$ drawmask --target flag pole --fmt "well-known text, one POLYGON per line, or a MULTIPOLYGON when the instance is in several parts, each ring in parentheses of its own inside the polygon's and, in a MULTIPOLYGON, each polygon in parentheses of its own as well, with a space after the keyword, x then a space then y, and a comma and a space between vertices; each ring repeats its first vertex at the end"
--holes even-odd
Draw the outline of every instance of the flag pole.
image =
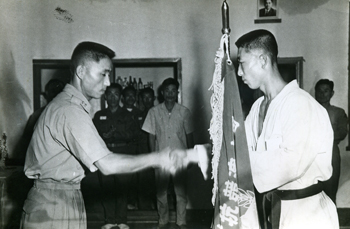
MULTIPOLYGON (((229 26, 229 8, 228 3, 224 0, 222 6, 222 27, 222 34, 224 34, 228 35, 228 39, 229 39, 229 37, 231 30, 229 26)), ((228 47, 224 47, 227 49, 228 53, 230 53, 230 41, 228 40, 228 47)))
POLYGON ((213 91, 210 102, 212 109, 212 117, 209 130, 212 143, 212 175, 214 181, 213 186, 212 204, 214 205, 214 217, 212 227, 214 229, 230 229, 259 228, 256 206, 254 188, 253 184, 249 157, 249 153, 244 125, 244 120, 235 68, 230 58, 230 45, 229 8, 226 0, 224 0, 222 6, 222 35, 219 48, 214 59, 215 65, 212 84, 209 89, 213 91))

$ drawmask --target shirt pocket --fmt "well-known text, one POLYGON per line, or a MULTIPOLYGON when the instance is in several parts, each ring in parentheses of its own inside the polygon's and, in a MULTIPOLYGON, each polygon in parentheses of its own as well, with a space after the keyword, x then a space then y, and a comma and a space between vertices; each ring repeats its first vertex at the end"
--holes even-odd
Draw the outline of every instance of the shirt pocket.
POLYGON ((44 205, 45 205, 44 203, 40 203, 34 200, 28 199, 24 201, 23 211, 28 214, 42 210, 43 210, 44 205))
POLYGON ((41 189, 41 191, 38 191, 38 189, 33 187, 32 187, 28 193, 27 198, 24 203, 23 207, 23 211, 27 214, 28 214, 40 211, 44 211, 54 203, 47 198, 47 192, 49 192, 52 190, 41 189))

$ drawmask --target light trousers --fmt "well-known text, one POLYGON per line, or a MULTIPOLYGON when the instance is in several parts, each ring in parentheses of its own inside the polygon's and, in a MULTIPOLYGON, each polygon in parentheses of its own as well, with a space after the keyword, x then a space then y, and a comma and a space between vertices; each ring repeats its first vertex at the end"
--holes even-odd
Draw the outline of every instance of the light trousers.
POLYGON ((26 200, 24 204, 21 223, 21 229, 60 229, 64 228, 85 229, 87 228, 86 214, 84 202, 80 188, 80 184, 72 185, 61 183, 44 183, 39 181, 34 183, 34 185, 29 192, 26 200))
POLYGON ((163 170, 159 169, 155 169, 156 190, 157 200, 157 206, 159 218, 159 224, 167 224, 169 221, 169 206, 167 197, 168 193, 168 188, 171 177, 174 185, 174 189, 176 197, 176 224, 181 225, 186 225, 186 208, 187 204, 186 181, 186 170, 179 171, 173 176, 163 170))

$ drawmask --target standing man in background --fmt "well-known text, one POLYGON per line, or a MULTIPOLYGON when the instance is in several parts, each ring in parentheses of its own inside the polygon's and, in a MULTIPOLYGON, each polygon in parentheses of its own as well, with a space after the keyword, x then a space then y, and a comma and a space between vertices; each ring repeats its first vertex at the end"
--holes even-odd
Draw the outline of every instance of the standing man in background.
MULTIPOLYGON (((139 187, 138 185, 139 191, 139 209, 144 210, 150 210, 156 208, 156 196, 155 179, 154 168, 149 168, 139 172, 139 187)), ((154 90, 148 86, 147 88, 141 89, 139 93, 139 99, 144 109, 141 114, 142 114, 142 118, 141 129, 149 110, 154 106, 155 97, 154 90)), ((138 146, 138 153, 142 154, 151 152, 148 139, 148 133, 142 130, 141 131, 140 139, 138 146)))
POLYGON ((326 110, 308 93, 300 89, 296 80, 286 84, 279 71, 277 63, 278 49, 277 41, 272 33, 266 30, 255 30, 240 37, 235 43, 238 49, 238 74, 251 89, 260 89, 264 95, 255 101, 246 119, 245 124, 253 181, 256 190, 258 214, 261 228, 265 229, 272 228, 290 229, 301 228, 335 229, 339 228, 338 218, 336 207, 332 201, 323 191, 323 182, 329 179, 332 173, 331 160, 332 156, 333 134, 332 127, 326 110))
POLYGON ((140 90, 140 98, 142 101, 142 103, 144 108, 143 112, 145 118, 146 117, 149 110, 150 109, 154 106, 155 97, 154 90, 152 88, 148 87, 144 88, 145 89, 140 90))
MULTIPOLYGON (((191 148, 194 146, 193 137, 193 128, 190 111, 185 107, 177 103, 179 84, 177 80, 173 78, 166 78, 161 85, 161 92, 164 98, 164 102, 150 109, 142 128, 145 131, 149 133, 149 140, 151 151, 165 149, 166 147, 183 149, 191 148)), ((187 203, 186 184, 186 170, 178 171, 173 177, 168 173, 156 168, 155 172, 157 199, 157 205, 159 217, 159 228, 166 228, 170 227, 169 222, 169 209, 167 197, 169 183, 171 178, 173 182, 176 196, 176 224, 181 228, 186 228, 186 207, 187 203)))
POLYGON ((339 146, 340 141, 344 140, 347 134, 348 130, 348 119, 346 114, 344 110, 338 107, 331 105, 330 101, 334 94, 334 85, 333 81, 326 79, 321 79, 316 83, 315 88, 315 97, 318 102, 327 110, 332 126, 334 134, 334 138, 332 160, 333 174, 329 180, 324 182, 324 189, 326 193, 333 201, 336 205, 336 196, 338 189, 340 174, 340 170, 341 162, 339 146))
MULTIPOLYGON (((133 130, 133 137, 129 145, 129 149, 133 150, 134 154, 138 154, 142 153, 138 151, 141 138, 141 134, 142 130, 141 129, 143 121, 142 111, 135 106, 137 95, 137 91, 134 86, 130 85, 123 89, 122 94, 122 99, 123 105, 122 109, 126 112, 124 112, 132 121, 135 127, 133 130)), ((138 209, 139 201, 138 184, 139 176, 138 172, 131 177, 129 187, 130 185, 128 196, 128 209, 133 210, 138 209)))
MULTIPOLYGON (((97 112, 94 117, 93 122, 98 132, 110 151, 114 153, 133 155, 136 155, 136 148, 134 145, 133 140, 138 131, 139 127, 134 121, 126 110, 119 106, 119 103, 122 96, 122 86, 116 83, 113 83, 106 88, 105 97, 108 107, 97 112)), ((129 191, 131 190, 135 174, 129 173, 105 176, 99 171, 99 179, 102 189, 102 202, 104 209, 106 224, 127 224, 127 203, 129 191)))

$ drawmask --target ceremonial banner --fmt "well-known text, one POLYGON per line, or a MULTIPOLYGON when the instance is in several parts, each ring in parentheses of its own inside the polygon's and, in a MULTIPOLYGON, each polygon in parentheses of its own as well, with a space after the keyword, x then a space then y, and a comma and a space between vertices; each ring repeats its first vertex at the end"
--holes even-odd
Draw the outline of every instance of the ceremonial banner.
POLYGON ((229 44, 229 35, 224 34, 221 39, 220 46, 215 59, 216 66, 213 78, 213 82, 210 88, 213 92, 211 99, 212 112, 213 116, 210 125, 210 134, 213 144, 213 158, 212 160, 214 184, 212 201, 214 206, 214 221, 212 227, 216 229, 226 229, 259 228, 252 177, 245 131, 244 124, 244 120, 236 75, 234 66, 230 59, 228 50, 229 44))

